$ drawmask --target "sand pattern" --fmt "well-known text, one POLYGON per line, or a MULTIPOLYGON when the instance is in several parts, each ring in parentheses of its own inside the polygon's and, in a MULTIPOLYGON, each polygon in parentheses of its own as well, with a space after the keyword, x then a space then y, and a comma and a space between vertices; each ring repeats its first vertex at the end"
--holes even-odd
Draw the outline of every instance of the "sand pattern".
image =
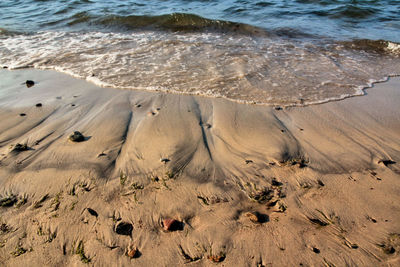
POLYGON ((290 108, 244 105, 221 99, 101 88, 53 71, 24 70, 15 71, 1 70, 5 82, 0 87, 0 259, 6 266, 20 266, 24 264, 62 266, 66 265, 125 266, 136 264, 140 266, 177 266, 189 263, 193 266, 344 266, 394 266, 400 262, 400 201, 400 111, 398 107, 400 80, 394 79, 369 90, 366 96, 306 107, 290 108), (28 87, 25 80, 31 80, 35 83, 28 87))

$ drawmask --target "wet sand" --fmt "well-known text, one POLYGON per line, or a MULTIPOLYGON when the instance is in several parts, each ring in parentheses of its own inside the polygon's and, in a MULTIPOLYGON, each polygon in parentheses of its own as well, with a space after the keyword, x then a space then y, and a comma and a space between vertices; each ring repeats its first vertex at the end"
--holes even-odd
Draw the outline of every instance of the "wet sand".
POLYGON ((283 108, 239 104, 222 99, 102 88, 54 71, 20 70, 14 71, 0 70, 0 262, 7 266, 36 265, 67 266, 82 266, 86 264, 98 266, 175 266, 187 263, 196 266, 393 266, 400 264, 400 115, 400 78, 394 78, 367 90, 366 95, 329 103, 304 107, 283 108), (84 136, 74 142, 68 137, 77 130, 84 136), (28 88, 25 80, 32 80, 36 83, 28 88))

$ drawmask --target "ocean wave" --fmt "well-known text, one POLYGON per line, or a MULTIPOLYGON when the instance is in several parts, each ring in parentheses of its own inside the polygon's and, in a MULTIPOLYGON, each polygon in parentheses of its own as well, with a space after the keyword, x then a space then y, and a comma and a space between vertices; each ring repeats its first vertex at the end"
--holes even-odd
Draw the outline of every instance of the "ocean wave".
POLYGON ((134 90, 146 90, 220 97, 247 103, 289 106, 323 102, 349 96, 363 94, 361 88, 369 86, 371 80, 378 81, 390 76, 399 75, 400 69, 399 44, 386 41, 357 40, 345 42, 339 42, 324 40, 311 42, 303 39, 282 38, 278 36, 236 35, 231 33, 211 32, 177 32, 159 31, 111 32, 79 32, 45 31, 37 33, 12 35, 0 38, 0 65, 10 69, 32 67, 42 69, 55 69, 103 86, 134 90))
POLYGON ((394 56, 400 56, 400 43, 393 42, 384 40, 377 40, 361 39, 357 39, 355 40, 338 42, 346 47, 346 49, 352 49, 364 51, 371 53, 386 54, 390 54, 394 56))
POLYGON ((145 29, 158 30, 185 31, 208 31, 229 32, 233 32, 245 34, 256 34, 267 33, 264 29, 246 24, 228 21, 208 19, 194 14, 176 13, 155 16, 137 15, 131 15, 127 16, 115 15, 98 16, 92 15, 87 12, 83 12, 72 15, 68 22, 68 26, 74 26, 78 24, 86 24, 92 26, 112 29, 116 31, 126 30, 141 30, 145 29))

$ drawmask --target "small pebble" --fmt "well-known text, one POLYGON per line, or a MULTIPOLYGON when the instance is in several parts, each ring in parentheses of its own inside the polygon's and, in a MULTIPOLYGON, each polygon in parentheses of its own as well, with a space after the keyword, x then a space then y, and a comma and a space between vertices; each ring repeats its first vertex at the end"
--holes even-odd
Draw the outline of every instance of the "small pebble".
POLYGON ((42 107, 42 104, 41 103, 37 103, 36 106, 37 107, 42 107))
POLYGON ((116 226, 115 228, 115 232, 120 235, 126 235, 130 236, 132 234, 133 226, 131 223, 125 222, 119 222, 116 226))
POLYGON ((225 257, 224 255, 212 255, 208 256, 208 259, 214 262, 220 262, 224 261, 225 257))
POLYGON ((320 252, 320 250, 318 248, 314 247, 312 249, 314 253, 319 254, 320 252))
POLYGON ((35 81, 29 80, 26 81, 26 86, 29 88, 33 86, 34 86, 35 83, 33 82, 35 81))
POLYGON ((90 208, 87 208, 88 212, 93 216, 98 217, 98 213, 94 210, 90 208))
POLYGON ((137 258, 139 255, 138 249, 135 247, 134 248, 129 250, 127 254, 129 256, 127 257, 133 258, 137 258))
POLYGON ((73 142, 81 142, 85 140, 84 136, 78 131, 74 131, 74 133, 69 136, 69 140, 73 142))
POLYGON ((180 230, 181 226, 181 223, 175 219, 167 218, 168 219, 163 219, 162 222, 163 229, 166 231, 173 231, 180 230))
POLYGON ((27 115, 25 113, 22 113, 18 114, 22 117, 27 115))

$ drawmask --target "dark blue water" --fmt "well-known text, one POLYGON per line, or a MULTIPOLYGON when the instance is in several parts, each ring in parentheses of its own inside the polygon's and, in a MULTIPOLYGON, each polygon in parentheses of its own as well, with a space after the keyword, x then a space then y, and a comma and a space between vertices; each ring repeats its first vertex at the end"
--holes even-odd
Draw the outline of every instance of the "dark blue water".
POLYGON ((214 97, 222 97, 240 102, 279 105, 299 105, 324 102, 362 94, 362 89, 376 81, 381 81, 400 74, 400 1, 386 0, 377 1, 313 0, 272 0, 268 1, 230 0, 162 0, 112 0, 106 1, 90 0, 0 0, 0 65, 9 69, 26 68, 55 69, 100 85, 125 89, 155 90, 176 93, 196 94, 214 97))
MULTIPOLYGON (((400 42, 400 1, 388 0, 366 0, 360 1, 352 0, 271 0, 267 1, 231 0, 199 0, 195 1, 185 0, 141 0, 137 1, 127 0, 123 1, 119 0, 102 1, 98 0, 1 0, 0 4, 0 27, 8 30, 25 31, 65 28, 76 28, 90 26, 102 28, 110 26, 129 26, 133 29, 151 25, 156 27, 163 23, 155 18, 151 21, 151 17, 176 13, 192 14, 209 19, 243 23, 259 27, 268 31, 296 32, 300 33, 326 36, 337 39, 380 39, 400 42), (135 22, 129 23, 129 16, 139 18, 135 22), (100 21, 109 18, 108 25, 100 21), (139 23, 141 18, 148 22, 139 23), (113 16, 118 21, 113 21, 113 16)), ((191 23, 183 20, 182 24, 191 23)))

